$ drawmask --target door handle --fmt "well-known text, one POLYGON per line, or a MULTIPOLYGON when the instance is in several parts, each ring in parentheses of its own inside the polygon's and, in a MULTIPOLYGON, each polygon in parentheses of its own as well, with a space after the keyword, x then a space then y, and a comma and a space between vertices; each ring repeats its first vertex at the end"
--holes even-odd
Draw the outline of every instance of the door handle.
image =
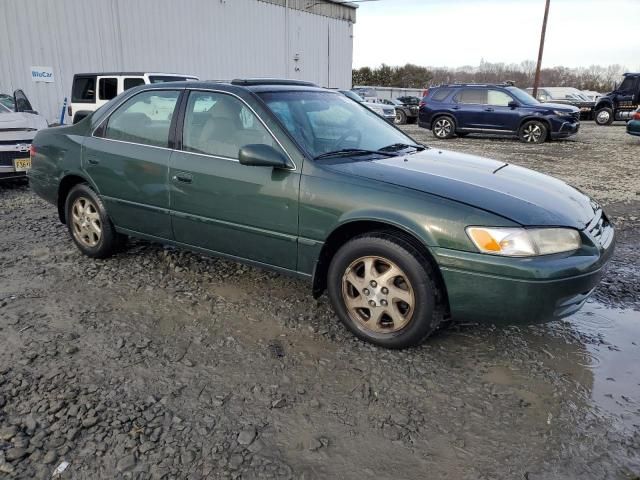
POLYGON ((176 173, 172 178, 174 182, 175 181, 185 183, 192 183, 194 177, 190 174, 185 172, 178 172, 180 173, 176 173))
POLYGON ((493 112, 494 110, 493 108, 489 107, 488 107, 484 109, 485 111, 489 112, 493 112))
POLYGON ((461 108, 458 106, 457 106, 450 107, 454 110, 458 110, 461 108))
POLYGON ((88 156, 87 159, 88 163, 92 165, 98 165, 99 163, 99 159, 96 157, 92 156, 88 156))

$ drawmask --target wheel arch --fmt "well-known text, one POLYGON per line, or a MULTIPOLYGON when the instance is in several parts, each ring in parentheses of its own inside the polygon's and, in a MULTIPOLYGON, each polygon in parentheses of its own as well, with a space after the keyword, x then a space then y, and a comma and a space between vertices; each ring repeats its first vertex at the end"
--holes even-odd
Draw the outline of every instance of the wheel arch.
POLYGON ((454 130, 457 130, 458 126, 457 120, 453 114, 453 113, 446 111, 440 111, 436 113, 435 112, 432 116, 431 123, 432 127, 433 125, 439 118, 443 117, 447 117, 451 119, 454 125, 454 130))
POLYGON ((339 225, 329 234, 322 247, 313 272, 313 296, 318 299, 327 287, 327 275, 332 258, 345 243, 356 236, 368 233, 389 233, 401 237, 419 251, 430 264, 435 275, 434 280, 443 296, 440 300, 445 307, 447 315, 450 310, 445 282, 434 256, 425 242, 416 232, 391 220, 385 219, 352 219, 339 225))
POLYGON ((535 116, 531 115, 526 117, 521 120, 516 131, 517 136, 523 126, 523 125, 530 121, 538 121, 542 123, 546 126, 547 130, 547 135, 545 140, 549 140, 551 138, 552 130, 552 125, 549 119, 545 117, 539 116, 535 116))
POLYGON ((59 183, 57 195, 57 203, 58 215, 61 223, 66 224, 66 216, 65 207, 66 199, 69 193, 74 186, 84 183, 87 184, 97 192, 91 182, 83 176, 74 172, 69 172, 64 174, 59 183))
POLYGON ((600 98, 594 107, 594 112, 595 112, 603 108, 609 108, 613 110, 614 108, 613 101, 612 99, 607 97, 602 97, 604 98, 600 98))

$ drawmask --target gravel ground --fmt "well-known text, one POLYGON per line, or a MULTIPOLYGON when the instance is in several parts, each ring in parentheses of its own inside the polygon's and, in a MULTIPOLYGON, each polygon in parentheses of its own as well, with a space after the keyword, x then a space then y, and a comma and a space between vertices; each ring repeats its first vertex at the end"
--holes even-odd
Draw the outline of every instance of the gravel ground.
POLYGON ((64 472, 55 478, 358 479, 362 478, 417 479, 640 479, 639 299, 640 163, 637 140, 626 135, 620 126, 601 128, 586 124, 577 138, 531 147, 510 139, 468 138, 441 142, 414 126, 405 127, 416 138, 437 147, 495 157, 559 176, 602 201, 616 223, 620 243, 602 286, 582 312, 564 321, 541 326, 501 328, 477 325, 457 325, 436 335, 424 347, 403 351, 386 351, 357 341, 340 326, 325 297, 314 301, 305 283, 247 266, 133 240, 126 251, 108 260, 90 260, 79 253, 56 218, 55 208, 38 199, 24 184, 0 185, 0 478, 50 478, 56 467, 64 472))

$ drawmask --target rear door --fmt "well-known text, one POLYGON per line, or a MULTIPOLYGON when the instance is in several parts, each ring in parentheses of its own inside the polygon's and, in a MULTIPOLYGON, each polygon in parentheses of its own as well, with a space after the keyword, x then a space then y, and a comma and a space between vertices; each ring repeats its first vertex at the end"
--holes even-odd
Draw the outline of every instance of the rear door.
POLYGON ((483 116, 483 122, 486 128, 498 131, 515 131, 518 127, 520 119, 520 114, 519 107, 510 107, 509 103, 514 101, 513 97, 504 91, 496 89, 489 89, 487 92, 487 99, 483 116))
POLYGON ((109 116, 83 144, 83 167, 96 186, 116 226, 122 228, 160 238, 172 239, 172 232, 169 211, 169 195, 167 179, 171 151, 169 147, 170 133, 175 126, 174 114, 181 89, 152 90, 141 92, 127 100, 109 116))
POLYGON ((296 270, 298 222, 298 197, 300 178, 299 168, 283 169, 240 165, 237 151, 246 144, 266 144, 283 152, 282 147, 255 113, 240 99, 227 93, 218 91, 190 91, 184 114, 184 126, 177 150, 172 154, 169 174, 173 231, 176 241, 221 253, 291 270, 296 270))
POLYGON ((452 106, 457 123, 458 128, 475 130, 487 128, 486 120, 484 116, 485 112, 487 97, 487 90, 482 88, 463 88, 458 94, 454 96, 454 101, 455 105, 452 106))

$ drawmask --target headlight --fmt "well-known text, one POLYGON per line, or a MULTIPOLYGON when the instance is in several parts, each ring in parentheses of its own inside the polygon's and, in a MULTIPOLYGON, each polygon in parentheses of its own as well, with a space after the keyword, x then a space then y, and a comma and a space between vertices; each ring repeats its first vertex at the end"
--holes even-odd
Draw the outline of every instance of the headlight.
POLYGON ((578 231, 565 228, 547 228, 527 229, 521 228, 467 227, 466 232, 476 246, 482 252, 497 255, 519 257, 525 257, 565 252, 576 250, 581 247, 581 239, 578 231))
POLYGON ((370 106, 371 110, 372 110, 380 115, 383 115, 384 113, 384 111, 383 107, 375 106, 370 106))
POLYGON ((573 114, 573 112, 559 111, 554 110, 554 114, 558 116, 572 116, 573 114))

